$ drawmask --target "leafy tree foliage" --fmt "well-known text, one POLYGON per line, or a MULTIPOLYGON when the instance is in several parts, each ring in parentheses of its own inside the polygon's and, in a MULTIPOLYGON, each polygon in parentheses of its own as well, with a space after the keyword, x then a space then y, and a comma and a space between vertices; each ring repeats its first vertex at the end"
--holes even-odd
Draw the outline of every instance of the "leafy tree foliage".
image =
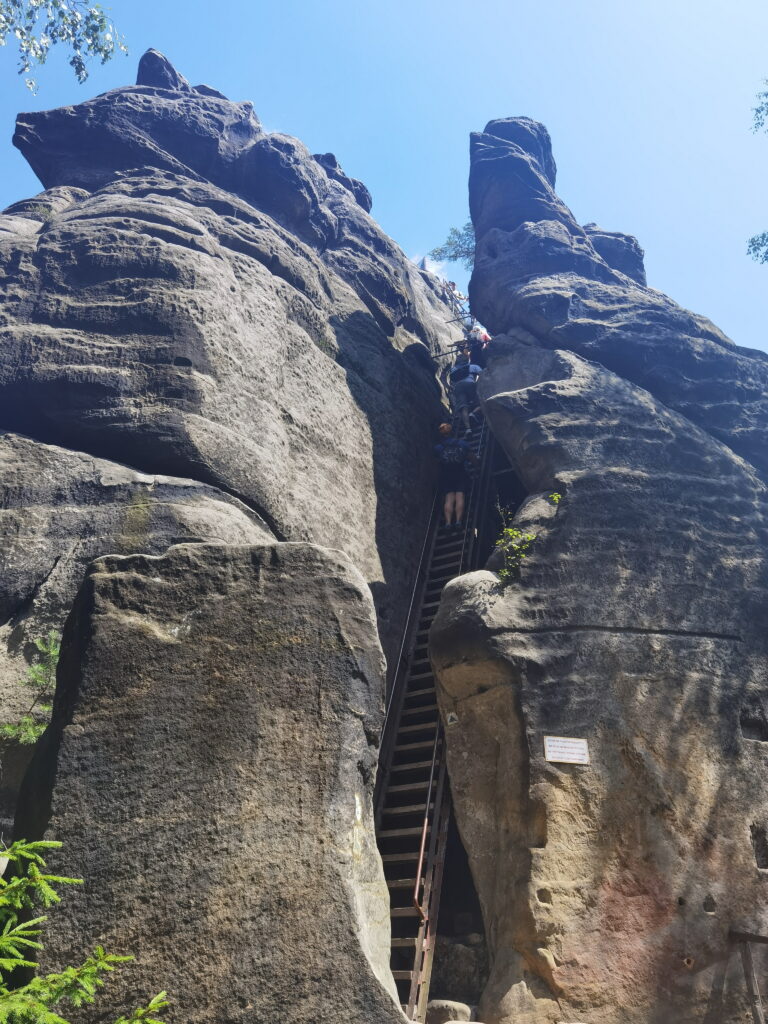
POLYGON ((34 641, 39 655, 37 663, 30 665, 22 685, 34 691, 34 698, 27 712, 15 723, 10 723, 0 726, 0 736, 15 740, 23 745, 33 744, 43 733, 48 723, 52 707, 50 702, 54 693, 56 681, 56 669, 60 652, 59 636, 51 630, 46 638, 39 638, 34 641))
MULTIPOLYGON (((45 864, 43 853, 48 849, 61 847, 61 843, 53 841, 27 842, 19 839, 2 853, 13 866, 15 872, 10 879, 0 878, 0 1024, 69 1024, 58 1012, 67 1003, 75 1007, 93 1003, 106 975, 118 965, 130 961, 133 957, 108 954, 100 946, 78 967, 67 967, 63 972, 35 977, 25 985, 11 987, 11 975, 18 967, 35 968, 35 963, 28 958, 42 947, 39 937, 45 916, 29 917, 39 908, 47 908, 61 900, 55 887, 64 884, 81 884, 82 880, 44 873, 45 864)), ((165 1024, 155 1016, 167 1006, 166 994, 162 991, 145 1006, 135 1009, 130 1017, 120 1016, 114 1024, 165 1024)))
MULTIPOLYGON (((117 32, 111 19, 99 5, 82 0, 0 0, 0 45, 5 45, 9 39, 15 39, 19 50, 18 74, 27 75, 33 68, 44 64, 53 45, 62 44, 70 50, 69 62, 80 84, 88 78, 87 60, 97 58, 103 64, 112 58, 116 50, 127 53, 127 49, 121 36, 117 32)), ((32 91, 36 91, 36 84, 33 78, 26 78, 26 84, 32 91)))
POLYGON ((749 239, 747 248, 747 252, 752 258, 761 263, 768 263, 768 232, 763 232, 749 239))
MULTIPOLYGON (((752 258, 761 263, 768 263, 768 230, 749 238, 747 252, 752 258)), ((758 102, 753 111, 753 131, 757 132, 766 129, 766 122, 768 122, 768 89, 759 92, 757 98, 758 102)), ((763 83, 768 87, 768 79, 763 83)))
POLYGON ((472 222, 468 221, 461 229, 452 227, 445 242, 431 251, 428 255, 435 260, 462 263, 466 269, 471 270, 474 264, 475 250, 475 236, 472 222))

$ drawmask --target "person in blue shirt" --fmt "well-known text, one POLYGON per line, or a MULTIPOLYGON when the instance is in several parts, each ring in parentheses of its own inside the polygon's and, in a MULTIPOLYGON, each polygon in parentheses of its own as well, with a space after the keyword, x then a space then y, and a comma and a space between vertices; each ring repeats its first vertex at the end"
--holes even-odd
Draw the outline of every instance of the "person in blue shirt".
POLYGON ((462 529, 465 504, 465 497, 470 485, 467 467, 467 463, 477 463, 477 459, 467 441, 453 437, 453 429, 450 423, 442 423, 439 429, 442 440, 434 449, 439 461, 439 486, 443 496, 443 504, 444 524, 446 529, 462 529))

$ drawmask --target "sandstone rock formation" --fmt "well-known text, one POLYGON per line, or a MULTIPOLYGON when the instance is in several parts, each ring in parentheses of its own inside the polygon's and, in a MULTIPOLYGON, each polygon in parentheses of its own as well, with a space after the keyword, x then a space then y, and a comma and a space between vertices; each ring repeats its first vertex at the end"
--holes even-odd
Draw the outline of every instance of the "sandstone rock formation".
POLYGON ((473 142, 470 193, 478 256, 470 290, 475 313, 499 336, 479 387, 488 421, 530 495, 517 514, 515 524, 537 536, 516 580, 503 585, 492 570, 471 574, 448 584, 430 637, 443 711, 455 711, 459 721, 447 727, 450 776, 458 820, 483 909, 492 967, 478 1016, 490 1024, 540 1024, 579 1020, 592 1024, 729 1024, 749 1018, 744 976, 728 935, 733 929, 767 935, 768 799, 760 782, 768 756, 768 642, 764 625, 768 607, 767 360, 764 354, 735 347, 712 325, 644 285, 636 242, 578 226, 554 192, 554 163, 545 129, 525 119, 492 122, 473 142), (592 755, 589 766, 545 761, 544 735, 586 738, 592 755))
MULTIPOLYGON (((125 466, 7 432, 0 434, 0 531, 3 541, 0 587, 0 637, 6 655, 2 662, 7 685, 3 694, 3 720, 14 721, 28 710, 30 692, 15 684, 23 656, 35 653, 28 633, 32 626, 32 638, 59 631, 90 562, 105 551, 160 553, 174 543, 205 540, 239 544, 273 540, 270 530, 249 507, 224 492, 192 480, 140 473, 125 466)), ((0 826, 7 839, 20 777, 31 753, 29 748, 19 751, 6 744, 0 792, 0 826)))
POLYGON ((0 216, 0 429, 28 437, 13 489, 0 502, 27 522, 25 541, 36 551, 34 565, 15 571, 13 532, 1 536, 0 579, 8 579, 0 637, 0 692, 9 696, 25 668, 20 655, 48 625, 62 626, 77 574, 97 554, 126 550, 128 535, 142 551, 158 552, 172 539, 254 541, 268 532, 278 539, 307 540, 344 549, 373 586, 385 652, 393 651, 425 523, 433 472, 426 438, 441 408, 430 357, 457 331, 434 279, 416 268, 368 216, 367 190, 343 172, 332 153, 314 159, 298 140, 263 130, 249 103, 233 103, 208 86, 192 87, 160 54, 150 51, 141 61, 138 85, 112 91, 78 106, 20 116, 14 140, 46 186, 43 194, 15 204, 0 216), (33 442, 60 447, 63 490, 53 503, 72 499, 81 508, 80 525, 60 527, 50 545, 26 513, 46 487, 35 479, 36 463, 51 467, 50 447, 32 451, 33 442), (164 521, 126 534, 119 517, 136 518, 134 503, 157 473, 183 479, 162 484, 165 502, 173 494, 211 503, 211 514, 176 528, 169 503, 164 521), (92 506, 115 506, 109 527, 101 516, 91 539, 77 549, 66 586, 35 591, 62 551, 79 546, 92 506), (123 492, 98 481, 124 479, 123 492))
POLYGON ((269 544, 261 546, 179 545, 162 556, 108 556, 93 562, 67 625, 52 725, 41 742, 20 803, 18 831, 26 836, 54 836, 65 844, 50 860, 66 873, 87 878, 49 917, 42 970, 77 962, 95 944, 136 954, 136 962, 110 978, 108 998, 76 1020, 106 1021, 162 988, 171 993, 174 1021, 310 1024, 320 1021, 395 1024, 402 1020, 389 970, 389 899, 373 838, 371 796, 383 707, 383 661, 372 602, 363 577, 340 554, 304 544, 269 544))
POLYGON ((469 288, 473 311, 495 334, 517 326, 532 333, 540 346, 569 349, 597 362, 648 391, 743 456, 765 477, 768 473, 768 446, 764 443, 768 415, 768 353, 736 347, 710 320, 684 309, 658 291, 643 286, 642 252, 632 236, 613 233, 610 245, 606 244, 607 233, 593 225, 582 228, 554 191, 555 169, 547 130, 524 117, 492 121, 471 139, 470 203, 477 240, 475 268, 469 288))

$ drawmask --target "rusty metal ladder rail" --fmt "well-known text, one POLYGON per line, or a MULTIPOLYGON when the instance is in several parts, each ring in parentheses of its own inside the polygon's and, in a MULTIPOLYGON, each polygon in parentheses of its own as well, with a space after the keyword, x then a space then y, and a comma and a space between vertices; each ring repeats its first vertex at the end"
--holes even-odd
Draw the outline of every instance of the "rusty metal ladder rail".
MULTIPOLYGON (((451 815, 450 793, 447 784, 447 768, 443 748, 440 753, 435 801, 436 809, 433 831, 427 857, 422 896, 419 906, 422 918, 411 990, 409 994, 408 1007, 413 1018, 418 1021, 425 1020, 437 932, 436 928, 438 916, 444 863, 444 855, 451 815)), ((439 727, 437 743, 444 745, 443 729, 439 727)))
POLYGON ((414 614, 416 608, 420 609, 429 580, 429 568, 437 539, 437 525, 439 521, 439 491, 436 490, 427 524, 399 652, 390 692, 387 698, 375 789, 374 814, 376 831, 380 828, 384 801, 388 785, 394 746, 407 687, 408 675, 414 647, 414 632, 418 623, 418 616, 414 614))
MULTIPOLYGON (((444 584, 465 570, 474 541, 480 482, 484 465, 483 461, 467 500, 464 531, 457 533, 438 529, 439 510, 434 502, 411 603, 395 680, 388 704, 387 729, 382 748, 376 799, 377 839, 390 891, 392 932, 392 968, 402 1007, 409 1019, 424 1020, 434 952, 441 883, 451 813, 442 728, 438 712, 435 687, 428 655, 428 634, 444 584)), ((472 432, 472 444, 477 454, 483 455, 485 425, 472 432)))
POLYGON ((768 936, 731 931, 729 935, 732 942, 738 945, 745 977, 754 1024, 766 1024, 766 1017, 757 981, 751 947, 752 943, 768 944, 768 936))

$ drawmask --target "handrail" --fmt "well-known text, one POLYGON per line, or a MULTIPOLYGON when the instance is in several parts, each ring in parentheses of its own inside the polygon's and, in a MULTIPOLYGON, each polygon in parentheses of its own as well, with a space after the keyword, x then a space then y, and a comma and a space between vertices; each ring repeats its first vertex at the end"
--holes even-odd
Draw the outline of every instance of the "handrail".
POLYGON ((433 496, 433 500, 418 564, 404 625, 401 643, 396 662, 396 666, 392 681, 392 685, 387 704, 381 734, 384 735, 388 722, 397 687, 396 684, 402 668, 403 656, 411 628, 411 617, 418 589, 422 581, 425 555, 431 539, 434 519, 440 488, 436 488, 433 496))
POLYGON ((729 934, 730 940, 740 945, 740 952, 747 990, 754 1024, 766 1024, 766 1019, 755 971, 751 947, 751 943, 768 944, 768 936, 731 930, 729 934))
POLYGON ((729 938, 736 943, 748 943, 768 944, 768 935, 764 935, 753 933, 742 932, 731 930, 729 933, 729 938))
MULTIPOLYGON (((429 779, 427 790, 427 794, 417 870, 413 894, 413 905, 418 910, 422 923, 426 917, 419 895, 419 891, 421 884, 421 877, 426 847, 426 840, 429 827, 430 803, 432 799, 432 789, 437 759, 437 754, 441 739, 441 732, 439 728, 436 733, 429 779)), ((434 810, 438 810, 435 805, 434 810)))

